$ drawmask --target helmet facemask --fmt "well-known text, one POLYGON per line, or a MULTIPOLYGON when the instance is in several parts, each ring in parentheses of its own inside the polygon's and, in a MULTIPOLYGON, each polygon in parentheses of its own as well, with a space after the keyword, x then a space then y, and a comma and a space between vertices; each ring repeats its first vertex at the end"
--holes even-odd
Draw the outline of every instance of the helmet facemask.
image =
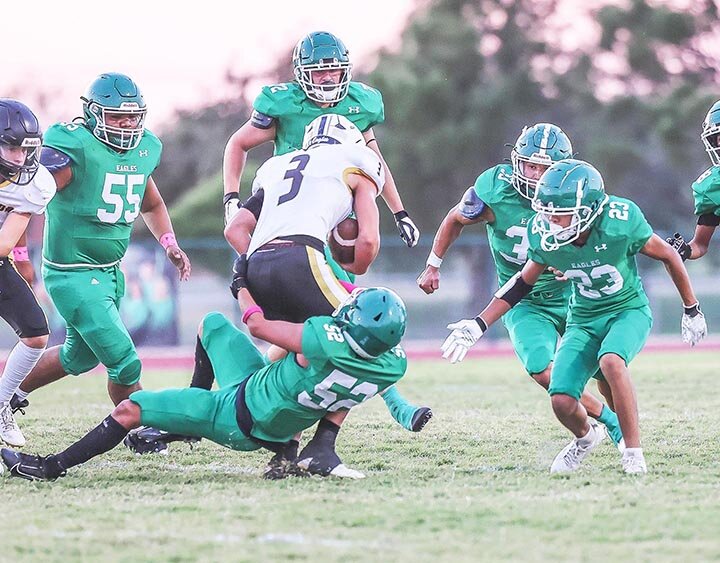
POLYGON ((141 141, 144 130, 144 125, 147 109, 134 102, 122 102, 119 107, 105 107, 94 101, 83 99, 85 103, 85 113, 92 116, 88 123, 92 128, 93 135, 106 144, 114 148, 125 151, 136 148, 141 141), (107 124, 107 117, 113 115, 125 115, 137 116, 137 123, 132 127, 120 127, 107 124))
POLYGON ((294 74, 296 79, 309 99, 320 104, 331 103, 336 103, 342 100, 347 94, 349 86, 352 76, 351 72, 352 64, 349 62, 341 62, 336 59, 324 59, 317 63, 301 65, 294 68, 294 74), (340 80, 336 83, 327 80, 321 83, 314 82, 313 77, 313 72, 326 70, 341 70, 340 80))
POLYGON ((715 166, 720 166, 720 124, 706 124, 703 129, 701 136, 702 141, 705 147, 705 149, 714 167, 715 166))
POLYGON ((589 206, 582 203, 582 190, 578 189, 577 203, 574 207, 564 208, 555 207, 552 202, 545 204, 537 198, 532 201, 532 208, 536 213, 532 223, 532 232, 541 235, 541 246, 544 251, 554 251, 577 240, 583 232, 587 231, 601 212, 608 199, 606 194, 602 200, 594 202, 589 206), (568 226, 564 227, 552 222, 551 217, 571 216, 571 220, 568 226))
POLYGON ((23 186, 29 184, 36 174, 39 167, 39 159, 42 141, 41 137, 25 137, 19 145, 9 144, 0 141, 0 177, 10 181, 17 185, 23 186), (17 159, 10 153, 14 153, 19 149, 23 149, 25 154, 22 163, 17 163, 17 159))
POLYGON ((525 174, 525 165, 529 163, 543 165, 546 169, 554 162, 548 155, 534 154, 529 157, 521 155, 514 149, 511 153, 511 159, 513 170, 512 183, 516 190, 525 198, 532 201, 539 178, 531 178, 525 174))

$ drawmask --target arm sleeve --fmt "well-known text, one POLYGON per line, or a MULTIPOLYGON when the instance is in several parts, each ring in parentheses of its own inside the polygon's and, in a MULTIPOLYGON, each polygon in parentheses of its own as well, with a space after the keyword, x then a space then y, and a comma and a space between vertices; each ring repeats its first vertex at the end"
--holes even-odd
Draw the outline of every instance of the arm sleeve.
POLYGON ((470 220, 474 220, 481 216, 487 207, 485 203, 477 194, 474 187, 472 186, 466 190, 457 206, 458 211, 462 217, 470 220))
POLYGON ((248 210, 252 213, 257 221, 261 212, 264 199, 264 188, 259 188, 255 193, 243 203, 241 207, 248 210))

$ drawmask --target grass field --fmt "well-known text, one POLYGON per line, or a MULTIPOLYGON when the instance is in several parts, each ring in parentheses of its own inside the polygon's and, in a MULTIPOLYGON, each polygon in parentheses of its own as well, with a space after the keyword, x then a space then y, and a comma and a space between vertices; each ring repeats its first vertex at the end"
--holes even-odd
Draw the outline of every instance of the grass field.
MULTIPOLYGON (((431 403, 437 415, 421 434, 413 435, 394 424, 378 398, 352 412, 337 448, 347 465, 366 471, 367 479, 358 482, 316 478, 266 482, 259 477, 268 454, 234 452, 204 441, 194 448, 178 444, 168 456, 135 457, 121 447, 78 468, 54 483, 32 483, 17 479, 1 479, 0 496, 6 517, 0 532, 1 561, 269 561, 273 560, 418 561, 500 560, 609 561, 707 560, 720 558, 720 437, 717 353, 699 352, 679 354, 642 354, 632 366, 639 397, 644 445, 650 473, 641 478, 622 475, 617 451, 605 440, 576 475, 549 476, 548 464, 570 437, 552 417, 547 396, 523 375, 514 358, 469 362, 454 367, 440 362, 415 362, 400 387, 410 399, 431 403)), ((87 376, 78 380, 70 378, 33 394, 27 415, 19 418, 29 443, 25 450, 46 453, 61 449, 100 421, 110 410, 103 376, 87 376)), ((186 384, 188 374, 155 372, 143 375, 147 389, 186 384)))

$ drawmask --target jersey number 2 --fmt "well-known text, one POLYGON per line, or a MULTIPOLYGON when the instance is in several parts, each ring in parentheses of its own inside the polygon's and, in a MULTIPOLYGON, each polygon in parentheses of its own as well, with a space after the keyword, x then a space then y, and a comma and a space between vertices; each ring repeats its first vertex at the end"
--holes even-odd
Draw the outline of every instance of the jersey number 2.
POLYGON ((278 206, 293 199, 298 195, 303 179, 304 178, 302 172, 306 167, 309 161, 310 156, 306 154, 300 154, 291 159, 289 163, 297 163, 296 167, 285 172, 284 179, 291 179, 292 181, 290 191, 282 195, 278 199, 278 206))

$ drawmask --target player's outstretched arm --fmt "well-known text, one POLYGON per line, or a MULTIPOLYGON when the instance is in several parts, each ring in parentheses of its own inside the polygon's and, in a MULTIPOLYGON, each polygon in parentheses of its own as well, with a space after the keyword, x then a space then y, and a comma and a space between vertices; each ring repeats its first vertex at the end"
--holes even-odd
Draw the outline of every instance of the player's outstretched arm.
POLYGON ((465 319, 449 324, 447 328, 452 331, 443 344, 441 348, 444 357, 452 363, 457 363, 463 360, 469 349, 480 339, 490 326, 506 313, 526 295, 531 291, 532 287, 547 266, 529 260, 523 268, 495 293, 494 297, 483 311, 477 316, 472 319, 465 319))
POLYGON ((274 124, 265 129, 258 128, 252 124, 252 120, 248 120, 245 124, 232 135, 226 145, 223 160, 223 174, 225 221, 226 225, 230 223, 240 203, 239 194, 240 182, 247 158, 248 151, 257 146, 266 142, 274 140, 276 131, 274 124))
POLYGON ((688 258, 692 260, 698 259, 706 254, 717 226, 715 220, 720 218, 715 216, 711 219, 712 223, 703 224, 699 221, 702 221, 704 216, 701 216, 695 230, 693 238, 688 244, 691 250, 691 254, 688 258))
POLYGON ((377 154, 381 161, 385 172, 385 182, 382 193, 382 197, 393 214, 401 238, 408 247, 413 247, 418 243, 420 235, 420 231, 405 209, 393 176, 380 150, 372 128, 363 133, 367 146, 377 154))
POLYGON ((426 294, 430 294, 439 289, 440 281, 440 267, 445 256, 450 247, 459 236, 465 226, 485 221, 490 222, 494 221, 494 215, 491 209, 483 204, 479 199, 475 198, 479 203, 471 207, 466 202, 471 191, 473 195, 475 191, 471 187, 464 195, 460 202, 449 211, 441 223, 435 235, 431 252, 426 261, 426 266, 417 279, 418 285, 426 294))
POLYGON ((682 259, 678 252, 658 235, 653 234, 640 251, 643 254, 656 260, 662 261, 679 293, 684 305, 684 312, 681 323, 681 328, 683 341, 694 345, 701 341, 707 334, 707 328, 704 316, 700 309, 699 303, 694 293, 690 279, 682 259))
POLYGON ((141 207, 141 214, 150 231, 165 249, 167 257, 178 270, 180 281, 188 281, 191 271, 191 265, 187 256, 177 243, 168 211, 164 201, 153 179, 149 177, 141 207))
POLYGON ((242 313, 242 320, 247 326, 253 336, 280 347, 286 350, 298 353, 302 352, 302 338, 303 324, 281 321, 267 320, 262 310, 256 303, 247 289, 247 257, 243 254, 235 260, 233 267, 233 276, 230 288, 231 292, 238 302, 242 313))

